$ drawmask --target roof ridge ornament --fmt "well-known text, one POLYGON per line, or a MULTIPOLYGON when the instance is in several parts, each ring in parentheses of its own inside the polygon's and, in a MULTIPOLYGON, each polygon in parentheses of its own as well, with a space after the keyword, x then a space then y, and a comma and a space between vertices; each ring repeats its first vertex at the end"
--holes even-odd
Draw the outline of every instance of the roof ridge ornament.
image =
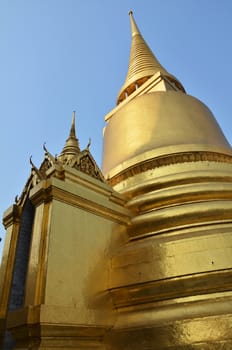
POLYGON ((30 163, 32 167, 32 168, 36 174, 39 180, 42 180, 46 178, 46 176, 44 176, 44 175, 35 165, 32 161, 32 154, 29 159, 30 163))
POLYGON ((57 161, 57 159, 56 155, 55 158, 48 150, 45 145, 46 145, 46 142, 44 142, 43 147, 45 153, 45 157, 46 155, 53 163, 54 165, 57 161))

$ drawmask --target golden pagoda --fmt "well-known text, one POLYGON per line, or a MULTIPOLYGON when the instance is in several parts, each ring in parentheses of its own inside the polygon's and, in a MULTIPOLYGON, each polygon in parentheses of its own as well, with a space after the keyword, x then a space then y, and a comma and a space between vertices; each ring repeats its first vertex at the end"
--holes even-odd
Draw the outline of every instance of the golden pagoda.
POLYGON ((117 107, 106 116, 106 125, 104 133, 103 172, 115 191, 127 198, 126 207, 134 213, 128 228, 128 242, 117 251, 112 258, 110 281, 110 290, 118 315, 114 328, 114 349, 213 349, 232 349, 232 178, 232 150, 209 109, 201 102, 195 98, 186 94, 180 82, 163 68, 150 50, 136 26, 131 11, 132 42, 128 73, 126 80, 119 94, 117 107))
POLYGON ((31 160, 31 173, 21 195, 4 214, 3 222, 6 228, 6 237, 0 273, 0 324, 2 349, 7 350, 56 350, 60 349, 137 350, 151 349, 158 350, 230 350, 232 346, 232 150, 211 112, 202 102, 187 94, 180 81, 161 65, 144 40, 130 11, 132 39, 128 73, 117 99, 117 105, 105 118, 102 172, 90 153, 90 144, 82 151, 76 136, 74 113, 68 138, 60 155, 53 157, 44 145, 44 160, 38 169, 31 160))

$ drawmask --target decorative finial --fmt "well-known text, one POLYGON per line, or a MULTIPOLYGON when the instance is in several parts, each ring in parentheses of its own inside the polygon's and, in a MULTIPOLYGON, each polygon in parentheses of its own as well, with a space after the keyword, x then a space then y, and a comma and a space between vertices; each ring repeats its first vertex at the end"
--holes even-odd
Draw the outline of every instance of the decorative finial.
POLYGON ((45 177, 34 164, 32 161, 32 156, 30 156, 30 163, 32 167, 32 168, 35 172, 40 180, 44 179, 45 177))
POLYGON ((32 154, 29 159, 31 166, 34 167, 34 165, 32 161, 32 154))
POLYGON ((91 138, 89 138, 88 145, 87 143, 86 150, 89 150, 91 143, 91 138))
POLYGON ((45 143, 44 141, 43 148, 46 154, 47 152, 48 154, 48 151, 45 145, 46 145, 46 141, 45 143))
POLYGON ((57 159, 53 157, 53 156, 48 150, 45 145, 46 145, 46 141, 45 143, 44 141, 43 148, 45 152, 45 157, 46 155, 47 159, 51 159, 50 160, 53 164, 56 163, 57 159))
POLYGON ((80 153, 80 151, 79 142, 76 136, 75 125, 75 111, 73 111, 72 116, 72 120, 71 127, 68 139, 67 139, 64 147, 61 153, 58 157, 62 162, 62 157, 67 158, 67 156, 72 157, 80 153))
POLYGON ((76 138, 75 126, 75 122, 76 112, 74 109, 72 116, 72 120, 70 132, 70 137, 72 137, 76 138))
POLYGON ((180 82, 165 69, 160 63, 150 49, 143 37, 137 25, 133 15, 133 11, 129 11, 129 19, 131 27, 131 33, 132 37, 130 54, 128 72, 124 84, 119 92, 117 100, 117 105, 123 101, 151 77, 159 72, 167 78, 170 78, 170 82, 175 84, 181 91, 185 92, 185 91, 180 82))
POLYGON ((131 9, 128 13, 128 15, 133 15, 133 11, 131 9))
POLYGON ((138 35, 137 34, 141 35, 141 34, 137 26, 133 16, 133 12, 131 11, 129 11, 130 20, 131 26, 131 30, 132 38, 134 35, 138 35))

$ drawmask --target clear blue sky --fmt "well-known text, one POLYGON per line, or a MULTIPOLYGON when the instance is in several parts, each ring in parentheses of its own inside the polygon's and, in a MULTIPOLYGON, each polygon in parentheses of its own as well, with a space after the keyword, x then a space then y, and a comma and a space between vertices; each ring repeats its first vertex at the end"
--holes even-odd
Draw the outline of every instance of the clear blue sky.
MULTIPOLYGON (((227 0, 96 0, 0 0, 0 41, 1 45, 0 66, 0 112, 1 120, 0 137, 1 149, 0 214, 14 202, 15 195, 20 194, 30 173, 29 158, 32 154, 34 163, 39 166, 43 158, 42 146, 45 141, 50 152, 56 154, 60 152, 69 132, 72 111, 77 110, 77 131, 81 146, 84 149, 90 136, 92 140, 91 150, 99 166, 101 162, 102 140, 102 129, 104 125, 104 115, 114 107, 117 94, 124 81, 127 70, 130 45, 130 31, 128 11, 133 10, 136 21, 145 39, 164 67, 181 81, 189 94, 197 97, 209 106, 230 142, 232 138, 231 118, 232 102, 232 66, 232 0, 227 0)), ((0 236, 4 238, 4 229, 1 225, 0 236)), ((0 242, 0 253, 4 244, 0 242)))

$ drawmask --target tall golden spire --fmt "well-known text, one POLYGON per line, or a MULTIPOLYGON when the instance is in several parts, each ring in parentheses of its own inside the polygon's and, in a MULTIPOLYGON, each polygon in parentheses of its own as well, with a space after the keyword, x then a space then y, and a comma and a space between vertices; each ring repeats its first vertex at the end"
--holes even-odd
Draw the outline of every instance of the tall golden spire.
POLYGON ((158 72, 160 72, 180 89, 184 92, 184 89, 180 83, 176 78, 166 71, 166 70, 159 62, 154 55, 141 34, 134 19, 132 10, 129 12, 131 27, 131 32, 132 38, 128 71, 125 82, 120 91, 118 95, 117 103, 121 102, 134 91, 145 82, 145 81, 158 72))
POLYGON ((76 136, 75 125, 75 111, 73 111, 73 113, 71 127, 68 139, 67 139, 64 147, 59 157, 68 156, 72 156, 78 154, 80 151, 79 142, 76 136))

